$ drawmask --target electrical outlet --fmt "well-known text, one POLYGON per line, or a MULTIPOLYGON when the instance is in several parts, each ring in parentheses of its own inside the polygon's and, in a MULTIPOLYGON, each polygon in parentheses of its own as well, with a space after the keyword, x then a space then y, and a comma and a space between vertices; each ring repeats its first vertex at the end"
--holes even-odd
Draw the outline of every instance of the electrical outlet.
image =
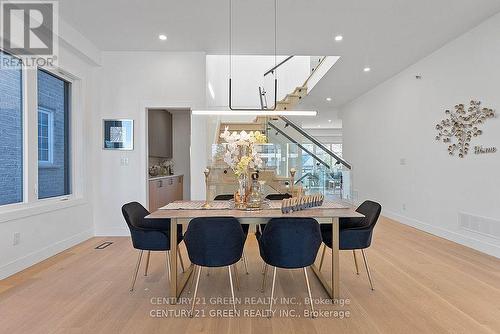
POLYGON ((15 232, 13 235, 13 246, 15 246, 19 244, 20 244, 21 239, 21 235, 20 232, 15 232))
POLYGON ((128 166, 129 164, 129 159, 125 157, 122 157, 120 161, 120 165, 123 166, 128 166))
POLYGON ((401 165, 403 166, 407 164, 406 159, 407 158, 400 158, 400 165, 401 165))

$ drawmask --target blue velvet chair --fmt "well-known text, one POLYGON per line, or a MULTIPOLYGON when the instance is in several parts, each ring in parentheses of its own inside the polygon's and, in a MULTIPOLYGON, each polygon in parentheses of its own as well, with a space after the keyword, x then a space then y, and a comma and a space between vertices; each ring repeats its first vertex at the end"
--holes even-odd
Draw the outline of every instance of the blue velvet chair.
MULTIPOLYGON (((214 201, 225 201, 232 200, 234 197, 234 195, 230 194, 219 194, 221 195, 217 195, 214 199, 214 201)), ((246 251, 243 251, 243 255, 242 260, 243 258, 246 274, 249 274, 248 269, 247 258, 245 252, 246 251)), ((241 226, 246 237, 248 236, 249 228, 249 224, 241 224, 241 226)))
POLYGON ((190 315, 193 316, 194 309, 201 271, 201 267, 228 267, 230 284, 234 310, 236 310, 232 277, 231 266, 234 268, 236 278, 238 277, 235 264, 242 258, 243 248, 246 238, 239 222, 236 218, 230 217, 204 217, 191 220, 184 236, 184 240, 190 259, 194 266, 193 280, 195 274, 197 275, 191 311, 190 315))
MULTIPOLYGON (((130 291, 133 291, 139 269, 144 251, 147 251, 147 259, 144 276, 147 276, 151 251, 166 251, 166 263, 168 274, 170 280, 171 275, 170 268, 170 219, 149 219, 145 218, 149 213, 139 202, 132 202, 122 206, 122 212, 131 234, 132 243, 134 248, 140 250, 135 270, 133 276, 130 291)), ((182 226, 179 223, 177 231, 177 242, 179 243, 183 240, 182 233, 182 226)), ((178 253, 179 258, 182 269, 184 272, 184 267, 181 255, 178 253)))
POLYGON ((276 275, 276 268, 293 269, 302 268, 304 273, 311 305, 312 314, 314 314, 314 310, 311 292, 307 272, 307 267, 311 266, 314 262, 319 248, 321 244, 321 234, 319 224, 315 219, 309 218, 273 218, 267 224, 262 234, 258 239, 260 254, 266 265, 261 290, 263 292, 265 288, 265 282, 267 269, 269 265, 274 267, 273 280, 271 292, 270 313, 271 315, 276 275))
MULTIPOLYGON (((360 218, 341 218, 339 222, 340 226, 339 237, 339 250, 352 250, 357 274, 359 275, 359 269, 356 256, 356 250, 361 250, 371 289, 374 290, 373 284, 364 249, 370 247, 374 228, 377 222, 381 212, 381 204, 371 201, 365 201, 355 210, 366 217, 360 218)), ((332 224, 322 224, 321 226, 322 240, 325 245, 322 252, 319 269, 321 271, 326 247, 332 248, 332 224)))

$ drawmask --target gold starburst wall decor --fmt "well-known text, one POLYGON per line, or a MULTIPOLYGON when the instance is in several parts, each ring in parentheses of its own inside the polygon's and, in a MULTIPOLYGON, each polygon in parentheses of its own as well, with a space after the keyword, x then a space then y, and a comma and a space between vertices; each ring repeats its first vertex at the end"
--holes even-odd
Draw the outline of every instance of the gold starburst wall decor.
POLYGON ((479 101, 472 100, 469 107, 466 110, 463 104, 456 104, 453 111, 447 110, 444 113, 448 116, 435 126, 438 133, 435 140, 442 141, 450 146, 448 146, 448 151, 451 156, 458 152, 458 156, 462 158, 468 153, 472 137, 476 137, 482 134, 482 130, 478 129, 478 128, 486 119, 495 117, 495 112, 490 108, 481 108, 481 102, 479 101))

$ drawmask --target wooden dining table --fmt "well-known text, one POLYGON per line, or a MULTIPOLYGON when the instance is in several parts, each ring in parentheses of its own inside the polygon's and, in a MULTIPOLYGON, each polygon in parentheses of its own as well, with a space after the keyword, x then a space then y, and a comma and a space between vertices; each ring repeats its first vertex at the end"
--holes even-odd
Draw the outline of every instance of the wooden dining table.
MULTIPOLYGON (((323 275, 314 263, 311 268, 323 286, 330 298, 337 299, 340 297, 339 256, 339 218, 364 217, 363 215, 355 211, 354 207, 343 203, 342 208, 327 208, 317 207, 289 213, 282 213, 280 209, 264 209, 257 211, 249 211, 234 209, 160 209, 150 214, 145 218, 156 219, 163 219, 167 218, 171 219, 170 223, 171 251, 170 270, 171 274, 170 285, 170 294, 174 301, 180 296, 183 290, 186 285, 193 270, 192 264, 182 273, 178 273, 177 258, 176 254, 178 250, 177 235, 177 228, 178 224, 189 223, 190 220, 199 217, 235 217, 243 224, 256 225, 265 223, 272 218, 315 218, 321 224, 332 224, 332 253, 331 262, 332 268, 330 280, 323 275)), ((185 203, 187 208, 191 206, 188 204, 204 203, 201 201, 183 201, 174 203, 185 203)))

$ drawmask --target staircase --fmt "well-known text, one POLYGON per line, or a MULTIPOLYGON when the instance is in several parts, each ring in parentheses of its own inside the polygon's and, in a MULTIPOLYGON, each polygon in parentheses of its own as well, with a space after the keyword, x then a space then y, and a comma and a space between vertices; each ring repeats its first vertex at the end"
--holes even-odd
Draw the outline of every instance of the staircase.
MULTIPOLYGON (((303 98, 307 96, 308 94, 321 79, 333 66, 339 58, 335 56, 325 56, 321 57, 311 57, 311 73, 301 86, 295 88, 294 91, 288 94, 282 99, 276 103, 276 110, 280 111, 289 110, 293 110, 303 98)), ((227 126, 230 132, 236 131, 239 132, 244 130, 248 132, 253 131, 259 131, 266 134, 266 117, 258 117, 252 122, 221 122, 219 125, 219 135, 224 131, 227 126)), ((217 136, 218 139, 217 143, 222 143, 220 136, 217 136)))

